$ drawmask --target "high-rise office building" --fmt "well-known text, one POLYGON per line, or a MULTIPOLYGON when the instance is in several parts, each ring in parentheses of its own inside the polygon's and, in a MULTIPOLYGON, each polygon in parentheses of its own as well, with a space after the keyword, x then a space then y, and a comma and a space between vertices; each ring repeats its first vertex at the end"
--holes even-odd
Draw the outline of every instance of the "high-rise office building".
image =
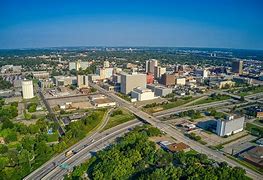
POLYGON ((159 78, 164 74, 166 73, 166 68, 159 66, 155 66, 154 69, 154 78, 158 79, 159 78))
POLYGON ((146 73, 150 73, 154 74, 155 67, 158 66, 158 61, 154 59, 153 59, 146 61, 146 70, 145 68, 146 72, 146 73))
POLYGON ((137 87, 146 88, 146 74, 140 74, 134 73, 130 74, 122 73, 121 76, 121 92, 125 94, 127 94, 131 93, 132 90, 137 87))
POLYGON ((166 73, 162 75, 161 78, 160 83, 166 86, 171 86, 175 85, 175 75, 173 74, 168 74, 166 73))
POLYGON ((243 72, 243 61, 239 60, 235 61, 233 61, 232 64, 232 72, 235 73, 242 74, 243 72))
POLYGON ((23 99, 30 99, 34 97, 33 87, 33 83, 32 80, 23 80, 22 83, 22 91, 23 99))
POLYGON ((79 88, 83 88, 88 87, 88 76, 82 75, 78 75, 77 78, 77 84, 79 88))

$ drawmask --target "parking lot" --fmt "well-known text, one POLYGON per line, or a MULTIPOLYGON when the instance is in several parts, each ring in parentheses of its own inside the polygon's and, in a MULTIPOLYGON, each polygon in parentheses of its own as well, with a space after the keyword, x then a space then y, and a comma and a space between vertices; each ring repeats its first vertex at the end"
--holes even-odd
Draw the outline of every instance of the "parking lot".
POLYGON ((232 154, 232 150, 233 150, 233 154, 236 154, 254 145, 256 145, 256 144, 252 142, 250 142, 255 140, 258 138, 255 136, 253 136, 249 134, 249 135, 246 136, 228 144, 224 145, 223 151, 227 153, 232 154))
POLYGON ((91 107, 89 108, 93 107, 90 102, 88 96, 85 96, 81 95, 79 96, 69 97, 65 97, 50 99, 47 100, 50 105, 52 108, 59 105, 71 102, 72 103, 83 102, 87 102, 85 104, 87 105, 85 106, 91 107))

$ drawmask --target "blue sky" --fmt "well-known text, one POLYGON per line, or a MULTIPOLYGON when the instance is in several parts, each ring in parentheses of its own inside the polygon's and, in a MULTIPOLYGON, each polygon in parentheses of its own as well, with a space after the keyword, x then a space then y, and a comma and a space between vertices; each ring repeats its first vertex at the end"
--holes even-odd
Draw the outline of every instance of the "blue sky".
POLYGON ((158 46, 189 47, 219 47, 232 48, 255 49, 263 49, 263 1, 259 0, 148 0, 52 0, 0 0, 0 48, 30 48, 45 47, 68 46, 158 46))

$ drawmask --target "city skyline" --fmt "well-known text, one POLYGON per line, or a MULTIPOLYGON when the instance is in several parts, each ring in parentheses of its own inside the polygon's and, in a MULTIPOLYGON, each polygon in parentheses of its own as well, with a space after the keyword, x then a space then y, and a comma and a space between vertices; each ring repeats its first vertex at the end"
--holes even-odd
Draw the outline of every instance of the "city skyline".
POLYGON ((251 49, 263 49, 263 37, 261 33, 263 30, 263 22, 259 20, 263 18, 263 13, 261 12, 262 2, 257 0, 249 1, 209 1, 205 0, 197 2, 188 0, 183 2, 177 1, 142 1, 115 1, 109 2, 102 0, 94 2, 92 1, 78 1, 74 2, 66 1, 60 2, 46 1, 36 2, 28 0, 22 2, 16 1, 7 1, 1 2, 0 15, 2 18, 0 22, 0 49, 31 48, 54 47, 89 46, 134 46, 169 47, 197 47, 220 48, 251 49))

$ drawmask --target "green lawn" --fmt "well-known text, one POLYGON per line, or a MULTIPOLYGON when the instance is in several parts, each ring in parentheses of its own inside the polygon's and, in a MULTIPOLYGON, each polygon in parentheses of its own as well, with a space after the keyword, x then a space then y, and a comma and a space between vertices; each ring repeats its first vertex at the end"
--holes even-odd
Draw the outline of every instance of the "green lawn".
POLYGON ((253 87, 248 87, 240 89, 236 92, 238 93, 237 95, 241 96, 245 96, 249 95, 263 92, 263 86, 255 86, 253 87))
POLYGON ((134 119, 136 117, 133 114, 128 111, 124 109, 120 108, 120 110, 121 110, 123 114, 115 115, 116 116, 111 116, 108 122, 104 128, 102 129, 105 130, 106 130, 118 125, 129 121, 134 119))
POLYGON ((59 136, 57 131, 52 134, 48 134, 47 137, 48 135, 47 141, 49 142, 53 142, 58 141, 59 136))
POLYGON ((263 127, 260 126, 255 124, 250 123, 246 123, 246 130, 247 130, 252 134, 258 136, 262 136, 263 134, 263 127))
POLYGON ((149 113, 152 113, 160 111, 169 109, 174 108, 180 106, 181 106, 195 100, 196 98, 190 97, 192 98, 182 98, 175 100, 177 101, 161 104, 159 104, 153 107, 148 108, 144 108, 143 110, 149 113))
POLYGON ((117 95, 118 96, 123 99, 129 102, 131 102, 131 97, 125 94, 120 93, 116 93, 117 95))
POLYGON ((202 99, 198 101, 197 101, 191 105, 197 105, 209 103, 220 101, 226 100, 232 98, 230 96, 226 95, 222 95, 217 98, 213 98, 209 97, 206 99, 202 99))

